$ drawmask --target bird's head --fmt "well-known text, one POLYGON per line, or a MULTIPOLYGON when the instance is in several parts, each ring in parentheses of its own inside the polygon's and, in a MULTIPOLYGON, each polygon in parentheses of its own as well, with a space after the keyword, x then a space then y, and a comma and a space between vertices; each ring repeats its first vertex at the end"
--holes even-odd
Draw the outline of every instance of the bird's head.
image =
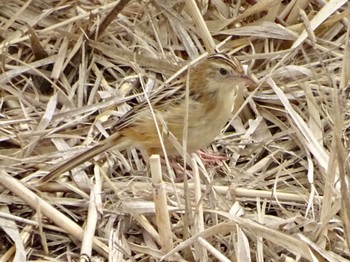
POLYGON ((192 90, 190 91, 199 92, 204 92, 215 93, 220 91, 225 92, 237 87, 244 88, 244 86, 255 87, 256 83, 249 75, 245 74, 242 66, 238 60, 234 59, 222 54, 213 54, 202 60, 196 65, 190 69, 190 79, 191 85, 196 91, 192 90))

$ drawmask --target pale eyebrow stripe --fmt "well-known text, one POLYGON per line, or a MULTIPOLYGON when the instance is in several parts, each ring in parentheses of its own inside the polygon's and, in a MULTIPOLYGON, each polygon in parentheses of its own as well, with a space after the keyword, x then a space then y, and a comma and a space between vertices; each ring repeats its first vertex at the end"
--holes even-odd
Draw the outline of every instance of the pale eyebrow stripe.
POLYGON ((220 58, 221 59, 220 62, 223 62, 230 67, 239 72, 242 73, 244 72, 242 67, 240 63, 235 59, 231 59, 227 56, 222 54, 215 54, 207 58, 213 60, 220 58))

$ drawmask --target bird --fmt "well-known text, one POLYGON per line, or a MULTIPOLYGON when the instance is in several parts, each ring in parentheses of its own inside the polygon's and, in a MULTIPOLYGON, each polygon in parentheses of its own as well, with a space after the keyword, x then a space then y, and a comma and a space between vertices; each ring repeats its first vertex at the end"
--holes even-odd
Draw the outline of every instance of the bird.
POLYGON ((39 184, 44 184, 100 154, 114 148, 121 151, 131 147, 135 147, 146 151, 147 155, 158 154, 164 156, 164 149, 167 156, 176 156, 180 154, 169 137, 171 133, 181 144, 186 137, 186 146, 187 152, 194 152, 210 144, 229 120, 234 103, 238 96, 243 94, 242 90, 247 86, 254 87, 256 84, 252 77, 245 73, 241 64, 238 60, 221 53, 214 53, 189 66, 187 70, 175 81, 149 95, 149 100, 145 99, 123 115, 113 126, 111 135, 86 151, 53 168, 49 173, 40 178, 39 184), (187 132, 183 132, 186 120, 187 132))

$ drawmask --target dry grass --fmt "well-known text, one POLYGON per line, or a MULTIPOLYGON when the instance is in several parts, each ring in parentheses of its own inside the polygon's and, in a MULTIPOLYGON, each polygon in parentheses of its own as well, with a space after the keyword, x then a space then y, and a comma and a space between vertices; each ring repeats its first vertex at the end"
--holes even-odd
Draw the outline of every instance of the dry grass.
MULTIPOLYGON (((191 1, 63 1, 16 0, 0 3, 1 105, 0 130, 1 134, 0 155, 1 174, 0 253, 3 260, 77 261, 80 256, 91 257, 92 261, 152 261, 160 259, 180 261, 324 261, 349 261, 350 220, 349 163, 349 86, 350 80, 349 5, 347 0, 287 1, 275 0, 255 1, 197 1, 198 6, 191 1), (246 64, 260 84, 258 89, 246 94, 245 102, 228 126, 207 150, 229 157, 206 167, 195 154, 190 161, 188 181, 176 183, 175 177, 181 180, 182 171, 163 168, 162 180, 151 180, 145 159, 135 148, 124 152, 106 152, 96 161, 75 168, 71 173, 43 186, 37 186, 36 181, 55 165, 83 151, 108 135, 108 127, 137 101, 134 94, 140 92, 140 82, 149 88, 160 84, 177 72, 186 61, 190 61, 215 47, 225 53, 232 54, 246 64), (170 221, 160 212, 169 210, 170 221)), ((157 163, 151 170, 159 174, 157 163)))

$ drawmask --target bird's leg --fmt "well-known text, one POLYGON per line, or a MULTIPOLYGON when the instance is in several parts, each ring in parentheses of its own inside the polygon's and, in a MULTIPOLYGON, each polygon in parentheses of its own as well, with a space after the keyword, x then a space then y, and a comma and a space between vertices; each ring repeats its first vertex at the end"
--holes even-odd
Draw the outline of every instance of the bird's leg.
POLYGON ((218 153, 208 153, 201 150, 199 150, 196 152, 203 161, 204 162, 207 164, 214 164, 219 162, 228 160, 229 158, 226 156, 221 155, 218 153))

